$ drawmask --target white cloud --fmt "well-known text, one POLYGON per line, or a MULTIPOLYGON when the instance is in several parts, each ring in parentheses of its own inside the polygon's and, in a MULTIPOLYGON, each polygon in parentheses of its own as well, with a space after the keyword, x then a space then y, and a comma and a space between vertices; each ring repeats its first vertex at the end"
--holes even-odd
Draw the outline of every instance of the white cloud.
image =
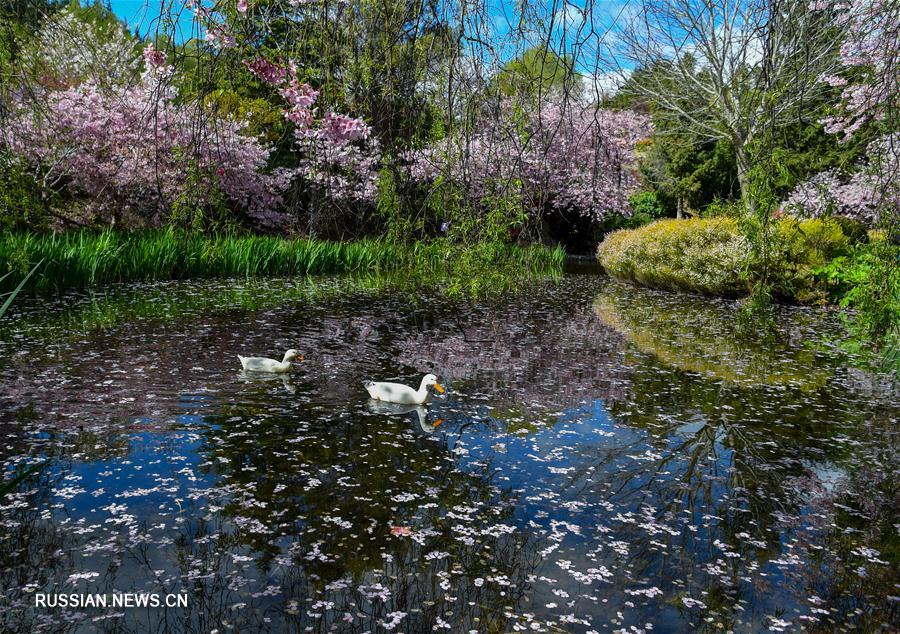
POLYGON ((603 97, 609 97, 615 94, 629 77, 632 73, 631 69, 623 69, 609 72, 584 75, 582 83, 583 96, 586 100, 591 101, 596 100, 598 96, 603 97))

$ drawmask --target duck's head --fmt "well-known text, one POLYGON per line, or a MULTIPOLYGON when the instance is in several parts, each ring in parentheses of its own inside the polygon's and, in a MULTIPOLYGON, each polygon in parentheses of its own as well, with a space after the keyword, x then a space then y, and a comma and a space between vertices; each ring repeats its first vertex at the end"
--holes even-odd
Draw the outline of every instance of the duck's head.
POLYGON ((298 351, 294 349, 290 349, 286 351, 283 360, 285 362, 292 361, 296 359, 303 362, 304 356, 300 355, 298 351))
POLYGON ((422 385, 426 387, 434 387, 439 393, 443 394, 445 391, 443 387, 438 383, 437 377, 433 374, 428 373, 424 378, 423 376, 422 385))

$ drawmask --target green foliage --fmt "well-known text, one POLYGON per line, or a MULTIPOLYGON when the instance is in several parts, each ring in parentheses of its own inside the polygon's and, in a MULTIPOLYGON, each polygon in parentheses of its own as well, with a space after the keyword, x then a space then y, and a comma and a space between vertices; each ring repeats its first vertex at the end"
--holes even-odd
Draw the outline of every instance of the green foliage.
POLYGON ((497 79, 497 88, 502 95, 511 97, 515 96, 535 99, 552 91, 561 91, 578 78, 574 71, 574 61, 570 56, 561 57, 545 44, 529 49, 505 65, 501 70, 497 79))
POLYGON ((832 220, 840 226, 842 232, 851 244, 869 243, 869 235, 868 230, 865 224, 857 220, 843 216, 832 216, 832 220))
POLYGON ((729 200, 739 197, 734 149, 730 142, 723 140, 715 142, 701 140, 686 133, 668 129, 666 121, 654 117, 654 134, 640 158, 639 167, 645 182, 657 192, 660 200, 667 202, 669 215, 675 215, 679 200, 684 210, 701 211, 716 200, 729 200))
POLYGON ((482 242, 458 250, 458 256, 445 260, 443 269, 444 275, 443 292, 451 297, 461 298, 478 297, 483 298, 496 297, 513 292, 520 287, 523 281, 541 273, 561 273, 565 258, 565 251, 560 247, 540 249, 512 247, 500 242, 482 242))
POLYGON ((25 272, 41 259, 44 264, 39 274, 29 280, 26 288, 38 291, 48 291, 132 281, 221 277, 283 276, 349 272, 380 272, 412 269, 443 270, 477 256, 486 265, 497 267, 507 264, 519 269, 559 269, 565 254, 560 250, 537 247, 523 248, 505 244, 455 245, 446 240, 423 243, 401 244, 370 240, 348 243, 339 243, 305 239, 289 240, 275 237, 202 235, 175 231, 119 232, 109 230, 102 232, 76 232, 46 235, 7 233, 0 238, 0 270, 25 272))
POLYGON ((822 124, 817 121, 820 117, 808 116, 776 131, 770 142, 772 146, 770 151, 776 154, 784 169, 777 174, 774 185, 781 196, 785 196, 799 183, 818 173, 832 168, 851 169, 864 157, 866 147, 876 136, 874 126, 868 124, 847 142, 842 142, 839 135, 826 133, 822 124))
POLYGON ((26 170, 24 164, 16 160, 10 155, 0 152, 0 230, 19 230, 41 228, 46 224, 49 201, 44 199, 42 194, 45 190, 26 170))
POLYGON ((378 180, 376 206, 384 224, 384 235, 389 242, 403 243, 414 240, 422 235, 424 228, 424 219, 419 215, 414 216, 410 214, 399 194, 394 173, 389 167, 385 166, 380 170, 378 180))
POLYGON ((741 231, 739 221, 728 216, 708 219, 661 220, 637 229, 617 231, 607 237, 598 249, 598 259, 605 270, 614 277, 656 288, 729 296, 749 295, 756 317, 764 317, 766 297, 808 302, 825 300, 825 294, 815 272, 825 263, 845 252, 849 242, 837 223, 830 219, 784 220, 773 223, 771 239, 766 251, 773 274, 755 294, 745 265, 752 247, 741 231))
POLYGON ((816 270, 847 251, 849 240, 837 222, 830 218, 802 220, 788 218, 772 223, 772 230, 768 247, 770 272, 767 282, 768 292, 777 298, 790 299, 805 303, 824 303, 829 297, 816 275, 816 270))
MULTIPOLYGON (((774 155, 754 164, 744 178, 742 185, 742 199, 744 210, 740 218, 740 230, 749 245, 744 263, 743 275, 749 283, 750 291, 748 300, 744 302, 742 313, 739 320, 744 327, 758 320, 765 325, 771 325, 770 305, 775 294, 773 277, 778 269, 773 256, 773 249, 776 237, 773 228, 773 213, 780 201, 776 187, 776 174, 784 174, 784 169, 774 155)), ((785 289, 781 289, 783 295, 790 296, 785 293, 785 289)))
POLYGON ((210 190, 207 185, 209 181, 193 169, 184 189, 169 207, 168 226, 174 229, 197 232, 206 231, 222 234, 241 232, 241 228, 237 218, 230 211, 227 200, 223 194, 217 190, 210 190))
MULTIPOLYGON (((5 299, 0 307, 0 318, 3 317, 17 296, 23 289, 42 263, 42 261, 36 264, 19 282, 12 290, 5 294, 5 299)), ((3 285, 6 281, 12 277, 15 271, 10 271, 0 277, 0 285, 3 285)), ((0 297, 4 297, 4 295, 0 295, 0 297)))
POLYGON ((893 339, 896 346, 900 333, 900 248, 885 241, 874 241, 870 244, 857 244, 846 253, 816 268, 813 273, 826 283, 829 296, 843 306, 856 310, 851 326, 852 333, 863 339, 873 341, 893 339))
POLYGON ((633 217, 638 217, 645 218, 649 221, 661 218, 667 216, 667 211, 661 196, 658 192, 654 191, 643 190, 635 193, 629 199, 629 205, 632 211, 633 217))
POLYGON ((267 144, 276 144, 288 134, 288 128, 282 115, 282 110, 276 103, 260 97, 246 96, 234 90, 221 88, 205 96, 204 103, 212 113, 219 117, 230 117, 236 120, 246 122, 244 131, 247 135, 256 137, 267 144))
POLYGON ((68 0, 4 0, 0 5, 0 87, 13 85, 12 81, 7 83, 9 73, 16 73, 21 71, 19 64, 23 49, 32 35, 36 32, 44 20, 68 4, 68 0))
POLYGON ((510 185, 507 191, 497 193, 481 200, 480 207, 483 211, 480 215, 476 212, 468 219, 469 227, 466 233, 468 240, 478 240, 503 243, 512 240, 520 234, 528 221, 528 217, 521 199, 522 186, 520 182, 514 181, 510 185))
POLYGON ((623 229, 634 229, 648 224, 657 219, 665 217, 669 212, 663 196, 659 191, 644 190, 636 193, 629 198, 629 205, 632 212, 630 216, 626 216, 616 213, 605 216, 600 223, 600 233, 604 235, 623 229))
MULTIPOLYGON (((513 180, 505 189, 495 191, 483 197, 475 204, 468 203, 456 184, 450 180, 439 176, 424 197, 425 202, 420 213, 425 216, 419 225, 431 232, 439 230, 443 224, 447 222, 446 236, 451 242, 462 245, 486 242, 506 243, 517 242, 528 229, 529 218, 521 199, 522 184, 513 180)), ((414 209, 410 200, 405 203, 414 209)))
POLYGON ((738 218, 742 216, 744 209, 743 205, 740 200, 716 198, 706 206, 701 212, 700 217, 705 218, 715 218, 719 217, 738 218))

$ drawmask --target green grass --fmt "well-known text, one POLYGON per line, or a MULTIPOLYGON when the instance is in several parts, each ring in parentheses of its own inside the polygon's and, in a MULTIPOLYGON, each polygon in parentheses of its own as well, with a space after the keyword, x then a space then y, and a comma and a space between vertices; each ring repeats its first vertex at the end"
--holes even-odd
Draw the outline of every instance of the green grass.
POLYGON ((440 240, 406 245, 374 240, 341 243, 307 239, 292 240, 260 236, 217 236, 166 231, 122 232, 108 230, 101 232, 72 232, 60 234, 7 233, 0 238, 0 273, 13 272, 0 282, 0 290, 14 289, 37 262, 44 261, 38 273, 27 280, 24 288, 30 291, 45 292, 76 288, 89 288, 122 282, 223 277, 307 276, 317 274, 355 272, 384 272, 411 269, 422 269, 466 274, 474 267, 509 267, 538 271, 561 269, 565 253, 561 248, 525 247, 488 243, 463 247, 440 240))

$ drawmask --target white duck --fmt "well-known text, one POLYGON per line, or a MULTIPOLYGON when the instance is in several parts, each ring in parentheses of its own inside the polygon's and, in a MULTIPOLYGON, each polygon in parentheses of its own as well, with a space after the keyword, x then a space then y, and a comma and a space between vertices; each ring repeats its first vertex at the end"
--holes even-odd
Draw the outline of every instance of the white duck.
POLYGON ((418 391, 404 384, 385 382, 365 381, 363 385, 373 399, 391 403, 418 405, 424 404, 430 397, 429 387, 433 387, 440 393, 444 393, 444 389, 437 381, 437 377, 432 374, 428 374, 423 377, 418 391))
POLYGON ((289 371, 292 361, 298 358, 302 362, 303 356, 293 349, 288 349, 281 362, 274 359, 259 357, 245 357, 238 355, 244 371, 276 373, 283 373, 289 371))

